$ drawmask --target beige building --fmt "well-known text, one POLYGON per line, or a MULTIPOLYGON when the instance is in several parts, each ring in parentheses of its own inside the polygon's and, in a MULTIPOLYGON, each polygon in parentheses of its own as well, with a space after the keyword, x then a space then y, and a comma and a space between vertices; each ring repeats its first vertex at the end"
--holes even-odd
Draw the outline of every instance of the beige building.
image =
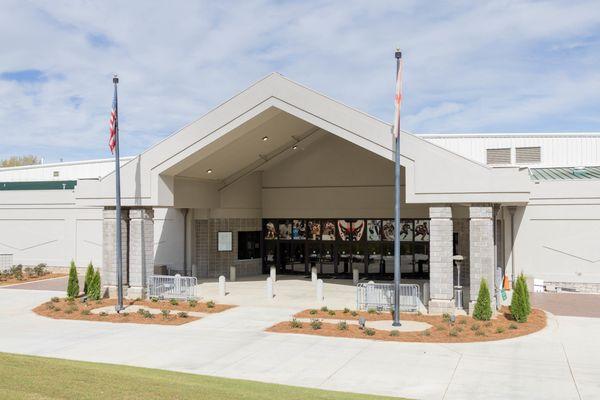
MULTIPOLYGON (((393 227, 393 141, 390 125, 273 73, 134 158, 122 161, 123 246, 124 275, 130 297, 142 294, 147 275, 167 270, 208 279, 229 274, 230 266, 236 266, 238 276, 266 273, 273 265, 279 272, 305 276, 313 266, 325 277, 349 277, 356 268, 364 279, 390 279, 393 266, 393 231, 401 229, 402 279, 430 284, 429 298, 423 300, 434 311, 452 310, 455 284, 466 287, 465 307, 477 292, 482 277, 492 284, 504 273, 510 278, 519 272, 545 281, 548 286, 600 292, 599 247, 592 242, 600 228, 600 196, 597 152, 576 165, 582 159, 562 157, 557 145, 544 141, 561 135, 480 135, 476 137, 401 134, 402 194, 402 227, 393 227), (456 253, 465 256, 459 283, 452 258, 456 253)), ((83 268, 90 260, 102 268, 102 280, 109 289, 116 284, 115 253, 114 171, 108 159, 81 163, 70 172, 61 164, 0 170, 0 253, 10 255, 13 263, 65 266, 72 258, 83 268)), ((600 135, 565 135, 565 141, 571 145, 588 141, 586 147, 600 146, 600 135)))

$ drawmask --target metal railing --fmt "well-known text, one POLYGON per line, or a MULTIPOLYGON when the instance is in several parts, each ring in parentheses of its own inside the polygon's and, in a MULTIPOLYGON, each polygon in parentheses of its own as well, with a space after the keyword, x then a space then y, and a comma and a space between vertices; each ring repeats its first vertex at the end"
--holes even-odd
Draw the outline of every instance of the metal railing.
POLYGON ((147 278, 148 296, 151 298, 171 299, 169 298, 184 299, 194 299, 198 297, 196 295, 197 277, 186 277, 176 274, 175 276, 157 275, 152 275, 147 278))
MULTIPOLYGON (((394 284, 386 283, 370 283, 361 283, 357 284, 357 309, 364 310, 374 309, 379 310, 389 310, 393 308, 394 302, 394 284)), ((417 311, 419 307, 420 291, 419 285, 415 284, 400 284, 400 311, 417 311)))
POLYGON ((0 254, 0 272, 10 270, 13 265, 13 254, 0 254))

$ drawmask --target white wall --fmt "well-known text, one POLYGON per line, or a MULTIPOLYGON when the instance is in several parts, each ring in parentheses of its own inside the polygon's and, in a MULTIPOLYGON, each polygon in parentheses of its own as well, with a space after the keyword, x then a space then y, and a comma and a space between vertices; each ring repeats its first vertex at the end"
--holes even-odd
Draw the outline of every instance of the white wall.
POLYGON ((167 265, 173 269, 183 270, 184 262, 184 214, 182 209, 170 208, 156 208, 154 211, 154 249, 155 265, 167 265))

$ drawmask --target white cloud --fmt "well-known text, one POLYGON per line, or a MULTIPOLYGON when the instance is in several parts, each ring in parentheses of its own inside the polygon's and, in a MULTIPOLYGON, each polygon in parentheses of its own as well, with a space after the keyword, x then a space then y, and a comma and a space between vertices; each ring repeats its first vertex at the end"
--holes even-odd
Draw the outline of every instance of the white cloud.
POLYGON ((53 161, 107 156, 107 119, 112 95, 111 74, 117 71, 121 75, 120 104, 124 154, 136 154, 273 70, 387 121, 391 119, 394 65, 393 49, 400 44, 405 56, 405 102, 403 108, 403 127, 414 132, 533 131, 598 130, 600 98, 598 66, 600 59, 600 7, 596 1, 564 2, 455 2, 381 1, 323 1, 289 2, 256 0, 233 2, 191 2, 111 1, 82 3, 62 2, 5 2, 0 17, 0 48, 4 49, 1 71, 38 70, 51 77, 44 82, 27 84, 0 79, 0 130, 4 138, 0 156, 33 152, 53 161))

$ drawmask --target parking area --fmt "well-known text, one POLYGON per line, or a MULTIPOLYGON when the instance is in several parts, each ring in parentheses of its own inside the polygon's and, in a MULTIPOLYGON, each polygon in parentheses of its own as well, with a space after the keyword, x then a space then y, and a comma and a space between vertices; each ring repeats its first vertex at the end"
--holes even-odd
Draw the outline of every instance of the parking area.
POLYGON ((543 309, 555 315, 566 316, 587 317, 600 318, 600 295, 592 294, 560 293, 531 293, 531 300, 534 307, 543 309))
MULTIPOLYGON (((35 281, 23 283, 0 287, 0 289, 32 290, 55 291, 64 291, 66 292, 68 280, 68 276, 61 277, 55 278, 35 281)), ((83 277, 79 275, 79 282, 81 289, 83 286, 83 277)))

